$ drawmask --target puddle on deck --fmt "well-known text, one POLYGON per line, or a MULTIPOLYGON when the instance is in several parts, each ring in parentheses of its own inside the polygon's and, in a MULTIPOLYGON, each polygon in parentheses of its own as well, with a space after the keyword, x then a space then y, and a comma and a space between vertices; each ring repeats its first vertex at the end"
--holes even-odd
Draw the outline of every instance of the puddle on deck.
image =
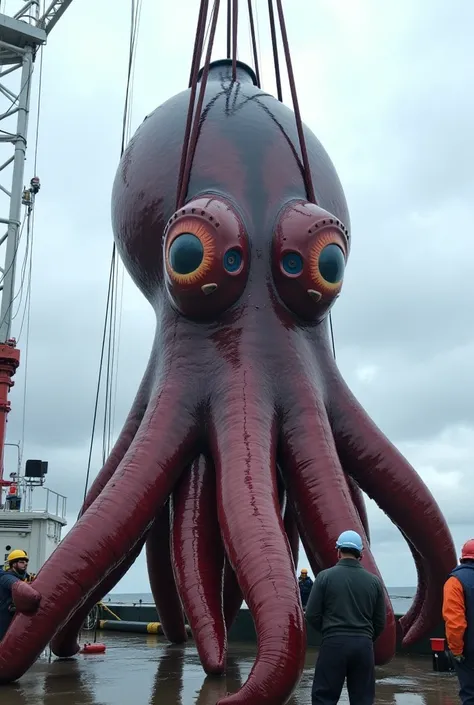
MULTIPOLYGON (((195 647, 192 643, 185 647, 170 646, 155 636, 106 634, 99 637, 108 645, 104 655, 79 656, 72 660, 53 660, 50 664, 46 656, 42 657, 18 683, 0 687, 0 705, 213 705, 228 692, 235 692, 247 678, 255 658, 255 646, 245 644, 231 644, 229 651, 229 667, 227 676, 206 678, 199 661, 195 647)), ((454 705, 459 704, 457 679, 449 674, 436 674, 431 671, 431 658, 413 656, 395 659, 387 666, 377 669, 376 705, 454 705)), ((317 652, 311 649, 307 654, 305 671, 297 691, 289 702, 290 705, 311 705, 311 687, 317 652)), ((347 695, 344 691, 339 703, 348 703, 347 695)))

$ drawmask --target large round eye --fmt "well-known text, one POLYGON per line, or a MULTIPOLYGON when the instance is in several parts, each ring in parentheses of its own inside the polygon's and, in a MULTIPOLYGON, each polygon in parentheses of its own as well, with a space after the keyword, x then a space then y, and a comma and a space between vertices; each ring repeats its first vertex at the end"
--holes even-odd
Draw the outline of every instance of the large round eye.
POLYGON ((285 304, 298 316, 309 321, 318 322, 325 316, 339 294, 342 286, 346 261, 349 250, 349 232, 340 220, 316 205, 305 202, 292 202, 280 214, 275 230, 273 254, 273 275, 278 292, 285 304))
POLYGON ((342 248, 336 244, 328 244, 323 248, 319 254, 318 263, 318 267, 320 275, 327 283, 335 285, 339 284, 343 279, 345 264, 345 258, 342 248))
POLYGON ((243 292, 248 274, 249 258, 248 243, 243 224, 236 210, 221 197, 209 196, 196 199, 174 214, 166 226, 164 237, 164 247, 165 279, 168 292, 176 308, 184 315, 195 318, 208 318, 216 315, 235 303, 243 292))
POLYGON ((169 259, 172 270, 178 275, 188 275, 193 272, 197 271, 203 260, 204 256, 204 248, 200 239, 196 236, 190 233, 183 233, 174 240, 169 251, 169 259))

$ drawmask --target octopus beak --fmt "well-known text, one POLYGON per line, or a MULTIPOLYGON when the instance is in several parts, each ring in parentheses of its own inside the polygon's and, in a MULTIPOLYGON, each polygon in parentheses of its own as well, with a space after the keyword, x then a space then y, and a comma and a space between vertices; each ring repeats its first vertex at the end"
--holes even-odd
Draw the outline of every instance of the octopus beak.
POLYGON ((215 283, 210 283, 202 286, 201 289, 205 295, 209 295, 216 291, 218 287, 219 286, 215 283))
POLYGON ((319 302, 321 300, 322 296, 322 294, 321 293, 317 291, 312 289, 308 289, 307 292, 316 302, 319 302))

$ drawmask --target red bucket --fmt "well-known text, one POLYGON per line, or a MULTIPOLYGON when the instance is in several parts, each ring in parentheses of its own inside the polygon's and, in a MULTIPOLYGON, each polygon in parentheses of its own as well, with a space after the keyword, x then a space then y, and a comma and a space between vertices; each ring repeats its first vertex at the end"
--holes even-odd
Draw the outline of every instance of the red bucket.
POLYGON ((443 638, 431 638, 430 640, 432 652, 444 652, 445 650, 445 639, 443 638))

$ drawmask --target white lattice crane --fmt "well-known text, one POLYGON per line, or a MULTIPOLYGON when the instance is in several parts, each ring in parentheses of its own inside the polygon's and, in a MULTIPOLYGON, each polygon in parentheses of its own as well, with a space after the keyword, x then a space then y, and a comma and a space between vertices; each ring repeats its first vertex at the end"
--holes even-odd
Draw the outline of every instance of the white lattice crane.
POLYGON ((10 407, 8 396, 14 374, 19 364, 20 354, 15 340, 11 338, 12 315, 15 298, 15 274, 22 224, 22 206, 24 206, 25 218, 31 213, 40 184, 37 174, 32 174, 27 187, 24 182, 24 176, 33 71, 37 54, 41 47, 46 44, 48 35, 71 4, 73 0, 55 0, 41 13, 40 0, 9 0, 8 4, 0 1, 0 8, 16 6, 18 11, 10 14, 0 13, 0 226, 4 231, 0 230, 0 287, 1 295, 0 318, 0 499, 2 486, 6 484, 3 478, 3 462, 6 420, 10 407))

